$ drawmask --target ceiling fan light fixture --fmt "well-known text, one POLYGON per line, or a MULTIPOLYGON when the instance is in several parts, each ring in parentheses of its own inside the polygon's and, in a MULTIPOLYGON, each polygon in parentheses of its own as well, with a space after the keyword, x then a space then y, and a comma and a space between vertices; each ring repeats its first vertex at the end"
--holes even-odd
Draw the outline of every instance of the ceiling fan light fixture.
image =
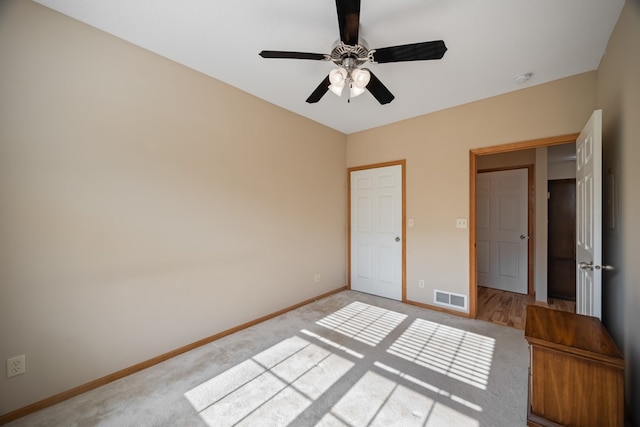
POLYGON ((363 91, 368 84, 370 80, 370 72, 366 69, 354 69, 351 73, 351 78, 354 86, 363 91))
POLYGON ((348 83, 351 96, 358 96, 366 90, 382 105, 390 103, 395 97, 381 81, 371 72, 365 68, 360 68, 367 63, 386 63, 416 61, 433 60, 442 59, 447 49, 443 40, 437 40, 369 49, 368 44, 360 36, 360 6, 361 0, 336 0, 336 6, 340 38, 333 46, 330 54, 304 52, 263 50, 258 54, 264 58, 301 59, 333 62, 337 67, 326 76, 306 100, 307 103, 314 104, 320 101, 326 92, 330 90, 340 97, 348 83))
POLYGON ((341 97, 344 88, 344 84, 343 82, 342 86, 337 86, 333 84, 331 84, 328 88, 329 90, 339 97, 341 97))
POLYGON ((337 67, 339 68, 332 69, 329 74, 329 79, 332 85, 340 88, 344 87, 346 80, 348 76, 347 70, 341 67, 337 67))
POLYGON ((353 98, 358 96, 365 92, 365 89, 363 88, 358 87, 355 83, 352 82, 350 85, 350 97, 353 98))

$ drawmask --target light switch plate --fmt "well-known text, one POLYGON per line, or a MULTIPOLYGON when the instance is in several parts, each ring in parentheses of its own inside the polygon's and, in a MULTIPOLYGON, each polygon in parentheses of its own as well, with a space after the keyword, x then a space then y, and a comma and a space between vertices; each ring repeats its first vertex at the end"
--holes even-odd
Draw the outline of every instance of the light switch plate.
POLYGON ((456 228, 465 229, 467 228, 467 219, 465 218, 459 218, 457 219, 456 220, 456 228))

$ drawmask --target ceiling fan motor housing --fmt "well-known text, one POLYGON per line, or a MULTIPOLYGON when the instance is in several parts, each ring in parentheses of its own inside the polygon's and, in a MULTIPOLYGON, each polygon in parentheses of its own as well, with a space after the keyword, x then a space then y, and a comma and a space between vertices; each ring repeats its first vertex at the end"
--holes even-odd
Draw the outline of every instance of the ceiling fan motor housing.
POLYGON ((374 51, 370 51, 364 46, 360 44, 354 45, 347 45, 341 42, 331 51, 330 60, 339 66, 343 66, 350 71, 353 69, 357 68, 366 62, 371 61, 372 63, 372 55, 374 51))

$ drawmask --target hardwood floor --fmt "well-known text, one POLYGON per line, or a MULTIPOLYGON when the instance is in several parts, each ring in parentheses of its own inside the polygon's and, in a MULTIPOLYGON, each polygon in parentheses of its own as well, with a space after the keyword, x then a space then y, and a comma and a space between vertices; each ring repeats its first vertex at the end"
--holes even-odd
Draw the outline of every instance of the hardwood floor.
POLYGON ((537 301, 531 296, 483 287, 478 287, 478 314, 477 319, 489 321, 495 323, 520 329, 524 329, 525 324, 526 306, 530 304, 543 305, 557 310, 575 313, 575 302, 565 300, 549 298, 548 305, 537 301))

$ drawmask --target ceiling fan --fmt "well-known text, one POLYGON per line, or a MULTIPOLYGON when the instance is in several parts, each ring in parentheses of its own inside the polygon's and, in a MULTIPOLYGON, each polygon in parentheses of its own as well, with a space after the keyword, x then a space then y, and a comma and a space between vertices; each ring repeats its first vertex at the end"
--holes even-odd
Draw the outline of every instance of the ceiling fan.
POLYGON ((346 85, 349 87, 349 96, 354 97, 364 93, 365 89, 369 91, 380 104, 387 104, 393 100, 394 96, 370 70, 362 67, 367 62, 382 63, 441 59, 447 50, 444 41, 440 40, 401 45, 376 49, 369 49, 364 40, 359 37, 359 30, 360 0, 336 0, 336 4, 340 36, 340 40, 329 54, 265 50, 261 51, 259 55, 264 58, 298 59, 330 61, 337 65, 305 101, 309 103, 317 103, 329 89, 340 97, 346 85))

